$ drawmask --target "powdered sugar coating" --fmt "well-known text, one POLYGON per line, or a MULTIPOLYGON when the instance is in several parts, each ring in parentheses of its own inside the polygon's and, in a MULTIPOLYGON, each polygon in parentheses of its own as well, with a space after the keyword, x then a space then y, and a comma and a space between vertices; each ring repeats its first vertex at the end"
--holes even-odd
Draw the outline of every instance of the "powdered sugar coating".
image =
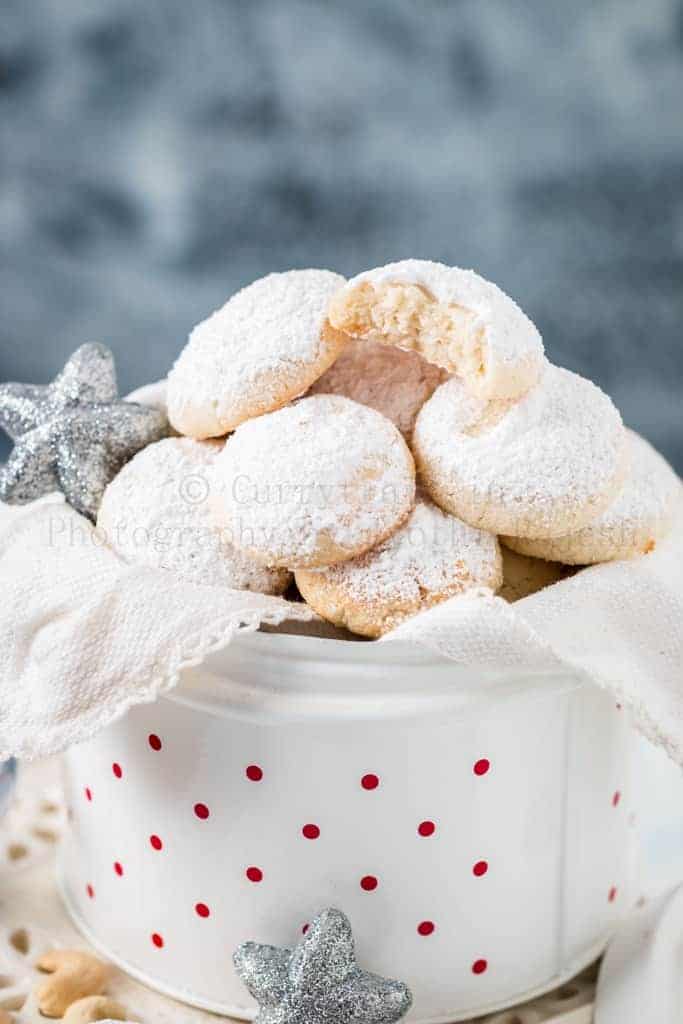
POLYGON ((441 510, 426 498, 418 498, 415 507, 402 527, 376 547, 357 558, 319 570, 301 570, 296 573, 296 581, 302 595, 312 608, 329 621, 362 635, 377 637, 396 627, 406 618, 446 599, 474 587, 498 588, 502 581, 501 555, 497 539, 494 535, 473 528, 441 510))
POLYGON ((212 522, 208 503, 209 473, 224 443, 216 441, 199 442, 186 438, 169 438, 146 447, 127 464, 107 487, 98 515, 98 528, 105 533, 109 545, 127 562, 165 569, 190 582, 272 594, 281 594, 292 580, 285 570, 264 568, 233 548, 212 522))
POLYGON ((163 379, 140 387, 129 394, 125 397, 125 401, 140 404, 148 407, 157 408, 167 414, 167 380, 163 379))
POLYGON ((229 532, 235 545, 263 563, 293 568, 326 565, 358 555, 384 539, 406 519, 414 500, 414 465, 410 452, 397 428, 379 413, 342 396, 320 395, 305 398, 291 406, 242 424, 214 463, 212 502, 216 519, 229 532))
POLYGON ((505 543, 514 550, 550 561, 576 565, 584 565, 607 561, 627 559, 650 553, 671 528, 677 504, 681 498, 681 481, 666 461, 648 442, 633 431, 627 431, 630 454, 630 470, 626 482, 618 495, 603 513, 580 531, 560 537, 533 540, 509 537, 504 538, 505 543))
MULTIPOLYGON (((484 398, 515 398, 523 394, 537 382, 544 366, 544 350, 542 338, 535 325, 509 296, 494 284, 472 271, 425 260, 409 259, 389 264, 357 275, 344 286, 343 293, 350 294, 357 285, 367 282, 374 286, 398 283, 420 286, 439 303, 457 306, 474 315, 472 330, 481 332, 483 347, 481 360, 477 359, 475 372, 465 372, 465 382, 472 393, 484 398)), ((433 359, 441 366, 461 376, 458 367, 449 364, 444 338, 443 359, 433 359)))
POLYGON ((234 295, 224 306, 194 328, 168 379, 168 412, 171 423, 181 433, 197 438, 223 436, 248 419, 279 408, 304 392, 331 364, 347 342, 346 338, 327 325, 326 312, 331 295, 344 283, 344 278, 330 271, 310 269, 271 274, 254 282, 234 295))
POLYGON ((620 415, 610 400, 597 386, 572 372, 548 364, 538 385, 517 402, 486 402, 471 395, 459 380, 453 379, 440 386, 418 415, 412 441, 417 466, 428 492, 439 505, 470 524, 496 533, 522 537, 555 537, 583 528, 605 510, 624 481, 628 465, 626 437, 620 415))
POLYGON ((412 433, 417 413, 439 384, 448 377, 445 371, 421 358, 418 354, 364 339, 353 339, 329 369, 313 384, 310 394, 340 394, 375 409, 391 420, 407 438, 412 433))

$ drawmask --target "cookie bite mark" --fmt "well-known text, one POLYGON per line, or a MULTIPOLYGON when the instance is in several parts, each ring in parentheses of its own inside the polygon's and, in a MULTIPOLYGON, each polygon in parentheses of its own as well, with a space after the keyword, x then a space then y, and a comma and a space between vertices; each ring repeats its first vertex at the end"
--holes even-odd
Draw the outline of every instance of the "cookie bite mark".
POLYGON ((167 389, 168 415, 173 427, 182 434, 198 439, 224 436, 249 419, 280 408, 305 392, 334 361, 348 342, 348 338, 328 322, 326 312, 331 297, 344 282, 344 278, 330 271, 310 269, 271 274, 254 282, 234 295, 222 307, 193 329, 189 339, 169 375, 167 389))
POLYGON ((420 496, 405 523, 391 536, 361 556, 324 569, 296 571, 296 581, 300 592, 310 606, 327 621, 363 636, 377 638, 392 630, 407 618, 469 589, 483 587, 496 590, 502 583, 501 555, 497 539, 491 534, 473 528, 439 509, 428 498, 420 496))
POLYGON ((505 293, 473 272, 420 260, 407 260, 362 274, 348 282, 331 300, 328 315, 331 324, 348 335, 416 352, 430 362, 463 379, 473 394, 488 398, 514 399, 525 393, 538 379, 544 359, 542 340, 534 325, 505 293))

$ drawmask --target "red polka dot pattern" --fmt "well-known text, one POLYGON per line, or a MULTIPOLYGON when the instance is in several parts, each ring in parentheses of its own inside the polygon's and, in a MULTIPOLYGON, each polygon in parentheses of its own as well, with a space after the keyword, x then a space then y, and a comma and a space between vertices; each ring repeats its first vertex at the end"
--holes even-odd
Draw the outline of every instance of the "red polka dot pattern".
POLYGON ((616 887, 612 887, 609 891, 608 897, 608 901, 611 903, 615 902, 618 894, 618 891, 616 887))
POLYGON ((472 965, 472 973, 476 975, 480 975, 486 972, 488 967, 488 962, 484 959, 477 959, 472 965))
POLYGON ((482 860, 475 863, 473 867, 473 874, 477 877, 481 877, 485 875, 488 871, 488 861, 482 860))
POLYGON ((257 765, 249 765, 246 769, 246 775, 247 779, 253 782, 260 782, 263 778, 263 770, 257 765))
POLYGON ((198 916, 202 918, 208 918, 210 915, 210 911, 209 907, 205 904, 200 902, 195 905, 195 911, 198 916))
POLYGON ((119 862, 115 862, 113 866, 115 872, 117 876, 122 877, 124 873, 123 865, 119 862))
POLYGON ((148 741, 149 745, 153 751, 157 752, 161 751, 163 745, 161 740, 159 736, 155 734, 150 734, 148 737, 148 741))
POLYGON ((164 944, 163 937, 158 933, 153 933, 151 936, 151 940, 154 946, 159 949, 163 948, 164 944))
POLYGON ((302 935, 306 935, 309 930, 310 925, 307 923, 303 925, 302 930, 302 935))
POLYGON ((201 803, 194 804, 194 812, 197 818, 201 820, 205 820, 209 818, 210 814, 210 810, 205 804, 201 803))
POLYGON ((123 775, 123 771, 119 763, 114 762, 112 765, 112 771, 114 775, 117 779, 121 779, 123 775))
POLYGON ((251 866, 246 871, 246 876, 249 881, 253 883, 260 883, 263 879, 263 872, 257 867, 251 866))
POLYGON ((435 926, 433 922, 425 920, 421 922, 418 926, 417 930, 419 934, 424 937, 430 936, 435 930, 435 926))
POLYGON ((612 805, 616 808, 620 802, 621 798, 621 791, 616 791, 613 796, 612 801, 612 805))
POLYGON ((477 760, 473 767, 473 771, 475 775, 480 776, 484 776, 489 772, 490 768, 490 762, 486 757, 481 759, 477 760))
POLYGON ((377 775, 371 773, 363 776, 361 780, 361 784, 362 788, 369 791, 377 789, 380 781, 377 775))
POLYGON ((92 790, 88 787, 86 787, 84 793, 85 791, 85 796, 88 801, 91 802, 93 798, 92 790))
POLYGON ((163 843, 160 837, 156 835, 151 835, 149 840, 151 845, 154 850, 159 851, 163 850, 163 843))
POLYGON ((90 899, 94 899, 95 893, 93 886, 89 883, 86 887, 86 892, 88 896, 90 899))
POLYGON ((419 824, 418 829, 418 833, 420 836, 425 838, 433 836, 436 830, 436 827, 434 822, 426 820, 419 824))
POLYGON ((311 840, 317 840, 320 836, 320 829, 317 825, 313 824, 306 824, 302 829, 302 833, 305 838, 311 840))
POLYGON ((361 878, 360 885, 363 890, 367 892, 371 892, 375 890, 378 886, 378 879, 372 875, 368 875, 361 878))

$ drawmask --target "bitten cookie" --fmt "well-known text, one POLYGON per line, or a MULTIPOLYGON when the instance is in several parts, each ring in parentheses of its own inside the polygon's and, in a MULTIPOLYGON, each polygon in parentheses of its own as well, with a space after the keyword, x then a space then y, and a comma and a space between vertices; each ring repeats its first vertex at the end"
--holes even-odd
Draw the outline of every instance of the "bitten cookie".
POLYGON ((524 537, 556 537, 582 528, 602 513, 618 492, 628 468, 626 437, 620 415, 610 400, 597 386, 572 372, 547 364, 539 384, 517 402, 487 401, 472 396, 456 377, 440 386, 418 415, 412 440, 413 453, 427 491, 441 507, 474 526, 496 533, 524 537))
POLYGON ((214 464, 212 502, 216 519, 228 531, 235 546, 264 564, 296 568, 326 565, 359 555, 390 535, 407 518, 414 500, 414 465, 409 449, 395 425, 375 411, 342 396, 320 395, 306 398, 289 407, 248 422, 239 427, 214 464))
POLYGON ((410 436, 418 412, 440 383, 447 378, 446 372, 422 358, 416 353, 362 339, 353 339, 332 366, 311 387, 309 394, 340 394, 375 409, 391 420, 406 437, 410 436))
POLYGON ((418 498, 416 505, 403 526, 385 541, 360 557, 320 570, 299 570, 296 574, 296 583, 303 597, 316 612, 335 625, 369 637, 378 637, 393 629, 406 618, 473 587, 499 588, 502 580, 501 557, 497 537, 475 529, 439 509, 427 499, 418 498))
POLYGON ((543 343, 538 330, 515 303, 495 285, 471 271, 422 260, 405 260, 363 273, 349 281, 332 299, 329 309, 329 323, 344 333, 418 352, 428 361, 463 379, 471 393, 484 398, 517 398, 538 381, 544 361, 543 343))
POLYGON ((679 478, 662 456, 645 440, 633 431, 627 431, 630 451, 630 468, 629 475, 620 493, 604 512, 583 529, 565 536, 534 540, 510 537, 503 538, 506 545, 516 551, 550 561, 576 565, 584 565, 614 560, 629 559, 652 552, 672 526, 677 502, 681 499, 682 490, 679 478))
POLYGON ((264 568, 233 548, 210 519, 208 474, 223 446, 223 442, 213 441, 198 442, 187 438, 169 438, 151 445, 141 451, 123 468, 106 489, 98 516, 98 529, 103 531, 110 546, 127 562, 165 569, 190 582, 272 594, 282 594, 292 578, 285 570, 264 568))
POLYGON ((573 571, 562 565, 519 554, 506 547, 502 547, 503 583, 498 595, 510 603, 512 603, 529 596, 567 577, 573 571))
POLYGON ((179 432, 198 439, 223 436, 248 419, 279 408, 303 393, 330 366, 348 340, 327 323, 326 311, 331 297, 344 282, 344 278, 330 271, 310 269, 270 274, 241 290, 209 318, 196 326, 168 378, 167 398, 169 421, 179 432))

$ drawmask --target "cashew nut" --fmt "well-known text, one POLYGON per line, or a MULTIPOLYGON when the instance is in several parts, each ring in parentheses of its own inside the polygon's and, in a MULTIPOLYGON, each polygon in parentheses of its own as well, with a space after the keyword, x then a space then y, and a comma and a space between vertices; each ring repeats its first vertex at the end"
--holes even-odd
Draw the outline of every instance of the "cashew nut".
POLYGON ((62 1017, 71 1004, 87 996, 101 993, 107 979, 108 969, 106 965, 91 955, 80 951, 57 949, 46 953, 38 961, 36 965, 39 970, 52 975, 38 987, 36 993, 39 1010, 44 1016, 54 1018, 62 1017))
POLYGON ((75 1001, 68 1009, 63 1018, 63 1024, 94 1024, 94 1022, 109 1020, 125 1021, 127 1017, 127 1010, 117 1002, 106 996, 94 995, 75 1001))

